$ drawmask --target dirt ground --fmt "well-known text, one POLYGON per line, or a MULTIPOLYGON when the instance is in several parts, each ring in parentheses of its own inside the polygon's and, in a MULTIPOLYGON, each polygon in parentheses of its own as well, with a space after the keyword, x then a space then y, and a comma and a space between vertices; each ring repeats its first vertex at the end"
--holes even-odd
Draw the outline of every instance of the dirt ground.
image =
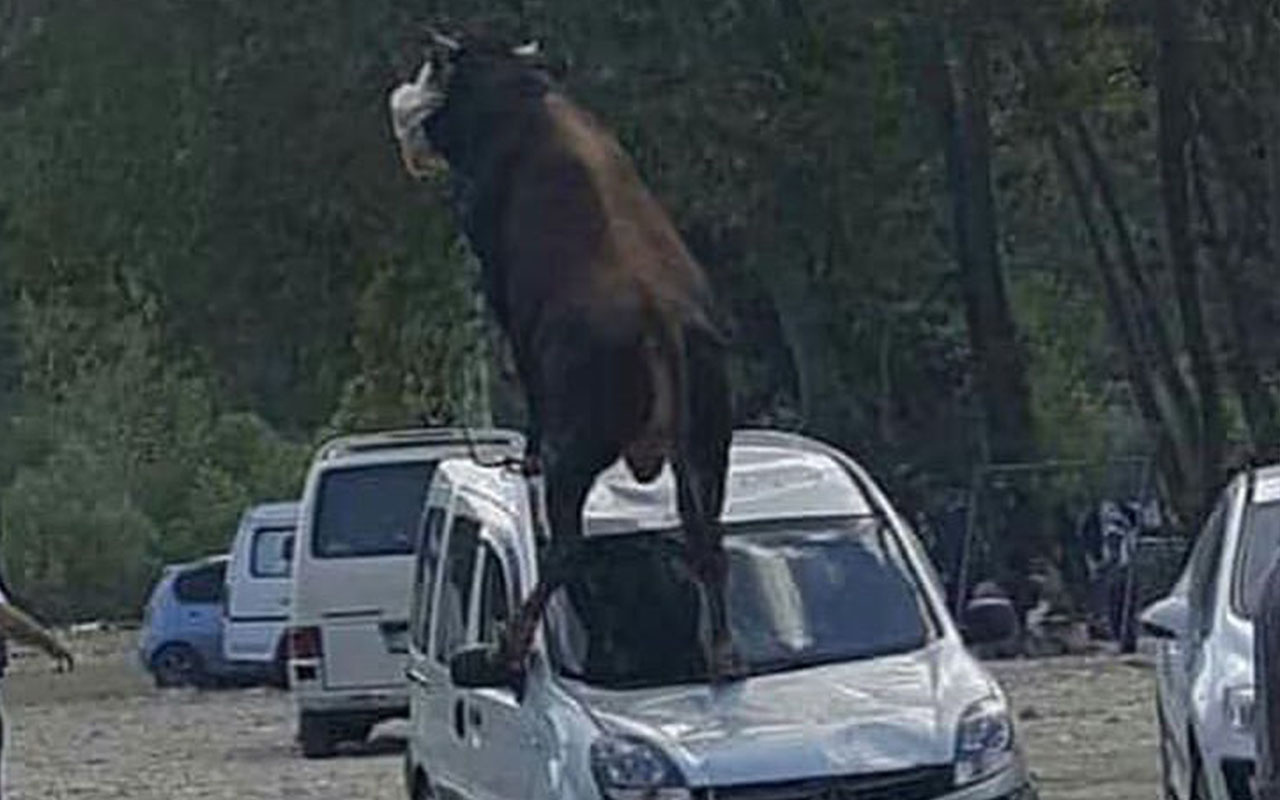
MULTIPOLYGON (((69 798, 156 800, 299 798, 303 800, 379 800, 403 797, 400 748, 403 726, 392 723, 377 730, 369 746, 328 761, 305 761, 293 743, 293 710, 286 694, 267 690, 157 692, 132 663, 131 635, 95 634, 74 640, 82 663, 73 675, 54 675, 38 656, 20 657, 3 687, 10 736, 4 797, 10 800, 59 800, 69 798)), ((1011 694, 1021 736, 1045 800, 1151 800, 1156 797, 1157 771, 1152 713, 1151 669, 1142 661, 1099 657, 999 663, 994 669, 1011 694)))

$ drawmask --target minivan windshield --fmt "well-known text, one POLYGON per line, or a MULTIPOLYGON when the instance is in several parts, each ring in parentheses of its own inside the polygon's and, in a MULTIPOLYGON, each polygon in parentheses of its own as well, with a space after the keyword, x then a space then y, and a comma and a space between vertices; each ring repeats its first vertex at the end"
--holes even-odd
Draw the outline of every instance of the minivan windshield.
POLYGON ((1280 545, 1280 501, 1250 504, 1246 512, 1242 534, 1242 556, 1238 562, 1235 578, 1234 605, 1237 612, 1247 618, 1252 618, 1257 609, 1263 581, 1280 545))
POLYGON ((312 544, 313 555, 320 558, 361 557, 412 554, 414 533, 419 521, 435 462, 409 462, 330 470, 322 478, 318 493, 312 544))
MULTIPOLYGON (((903 561, 896 542, 878 519, 861 517, 731 527, 725 540, 730 565, 727 597, 736 650, 747 674, 760 674, 908 652, 924 647, 931 636, 932 620, 913 575, 903 561)), ((685 562, 682 541, 671 532, 588 538, 581 568, 553 598, 546 618, 553 659, 564 676, 605 688, 633 688, 705 681, 708 673, 700 630, 700 592, 685 562)))

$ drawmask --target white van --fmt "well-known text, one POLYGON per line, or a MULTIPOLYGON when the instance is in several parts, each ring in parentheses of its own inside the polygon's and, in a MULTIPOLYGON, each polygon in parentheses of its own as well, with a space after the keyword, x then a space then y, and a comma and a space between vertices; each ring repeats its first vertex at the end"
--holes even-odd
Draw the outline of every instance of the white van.
POLYGON ((341 438, 322 446, 313 462, 304 488, 295 546, 292 598, 288 638, 289 678, 299 712, 299 738, 306 757, 331 756, 340 740, 363 740, 378 721, 408 713, 404 661, 414 543, 430 480, 438 462, 444 458, 524 447, 518 433, 432 429, 390 432, 341 438))
POLYGON ((278 502, 254 506, 243 514, 232 546, 223 603, 223 657, 240 671, 282 686, 287 686, 283 633, 289 617, 292 551, 299 506, 298 502, 278 502))
MULTIPOLYGON (((1033 800, 1036 796, 1015 737, 1005 695, 989 673, 965 648, 922 547, 868 475, 846 455, 806 438, 768 432, 742 432, 733 439, 725 516, 730 620, 745 676, 718 686, 709 686, 699 623, 699 592, 685 564, 670 469, 651 486, 638 485, 621 466, 608 470, 598 479, 585 508, 587 542, 579 573, 553 597, 524 675, 495 673, 486 655, 535 579, 535 540, 525 479, 512 472, 458 459, 441 465, 432 486, 418 551, 410 639, 411 724, 405 774, 412 799, 509 800, 864 798, 871 800, 1033 800)), ((971 641, 1001 639, 1016 626, 1011 605, 999 616, 988 606, 967 621, 971 641)))

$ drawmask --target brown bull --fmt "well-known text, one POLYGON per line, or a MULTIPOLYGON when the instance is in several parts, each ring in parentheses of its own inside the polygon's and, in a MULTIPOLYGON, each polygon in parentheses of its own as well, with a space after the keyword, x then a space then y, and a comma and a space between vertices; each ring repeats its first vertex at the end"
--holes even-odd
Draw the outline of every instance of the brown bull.
POLYGON ((724 597, 726 566, 719 525, 732 424, 724 341, 714 322, 713 303, 706 277, 615 137, 556 88, 531 47, 514 49, 475 38, 459 43, 438 37, 417 81, 398 88, 391 99, 393 121, 407 169, 420 177, 443 160, 451 173, 456 208, 471 245, 481 260, 486 298, 510 342, 530 412, 528 464, 538 464, 544 476, 551 545, 538 583, 505 641, 504 655, 514 666, 522 662, 548 598, 574 567, 580 548, 583 506, 597 474, 622 457, 638 480, 649 482, 670 462, 676 478, 678 502, 690 563, 704 588, 710 616, 712 673, 721 676, 733 663, 724 597))

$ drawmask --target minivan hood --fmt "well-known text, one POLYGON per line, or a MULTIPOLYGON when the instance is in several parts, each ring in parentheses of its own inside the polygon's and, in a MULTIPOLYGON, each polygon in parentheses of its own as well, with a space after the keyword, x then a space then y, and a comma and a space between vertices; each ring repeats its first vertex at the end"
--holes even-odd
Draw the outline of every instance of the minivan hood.
POLYGON ((994 682, 956 641, 943 639, 915 653, 756 677, 718 689, 698 685, 631 691, 607 691, 574 684, 574 692, 613 733, 638 736, 663 746, 676 758, 691 786, 769 782, 782 775, 792 778, 863 774, 946 764, 953 760, 957 722, 968 705, 1000 691, 994 682))

